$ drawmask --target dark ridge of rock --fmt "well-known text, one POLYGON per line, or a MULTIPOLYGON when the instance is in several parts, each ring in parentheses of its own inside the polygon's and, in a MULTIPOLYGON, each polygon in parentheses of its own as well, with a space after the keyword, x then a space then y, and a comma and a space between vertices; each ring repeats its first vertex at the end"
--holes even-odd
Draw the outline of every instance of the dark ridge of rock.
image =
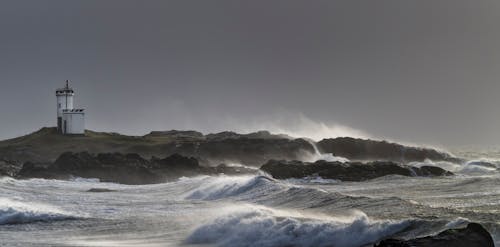
POLYGON ((494 247, 494 242, 490 234, 482 225, 475 223, 469 223, 466 228, 460 229, 452 229, 446 230, 436 235, 420 238, 408 240, 389 239, 381 241, 379 244, 373 245, 376 247, 441 247, 445 246, 462 247, 494 247))
POLYGON ((433 166, 422 166, 419 168, 411 167, 411 168, 415 173, 418 176, 449 176, 454 175, 452 172, 445 170, 439 167, 433 166))
POLYGON ((153 157, 151 160, 147 160, 136 154, 104 153, 93 155, 86 152, 75 153, 67 152, 61 155, 54 163, 38 163, 26 162, 15 177, 22 178, 68 179, 73 177, 96 178, 104 182, 113 182, 125 184, 144 184, 159 183, 178 178, 182 176, 193 176, 205 174, 217 174, 221 173, 230 174, 237 174, 255 172, 255 170, 223 166, 211 167, 206 167, 200 166, 197 159, 190 157, 186 157, 178 154, 174 154, 163 159, 153 157))
POLYGON ((25 162, 22 166, 22 167, 19 171, 15 176, 15 177, 22 178, 36 178, 57 179, 66 179, 70 177, 59 173, 55 173, 48 168, 54 164, 48 163, 41 163, 25 162))
POLYGON ((234 132, 230 131, 226 131, 217 133, 214 133, 206 135, 207 140, 213 140, 234 139, 242 138, 257 139, 294 139, 291 137, 286 135, 280 134, 273 134, 268 131, 262 130, 260 131, 254 132, 246 134, 241 134, 234 132))
POLYGON ((186 131, 172 130, 168 131, 153 131, 143 137, 160 137, 179 138, 195 138, 193 139, 200 138, 204 138, 203 134, 199 132, 190 130, 186 131))
MULTIPOLYGON (((202 133, 194 131, 154 131, 147 135, 141 136, 128 136, 115 133, 108 133, 96 132, 87 130, 83 136, 67 136, 58 134, 56 128, 44 128, 38 131, 28 135, 8 140, 0 141, 0 158, 17 162, 19 167, 25 162, 55 162, 62 153, 70 151, 75 153, 86 152, 90 154, 109 153, 134 153, 148 159, 154 156, 163 158, 176 153, 184 156, 195 157, 201 165, 211 166, 223 163, 238 163, 257 167, 271 159, 280 160, 293 160, 300 159, 315 152, 312 142, 302 139, 294 139, 285 135, 276 135, 264 130, 247 134, 240 134, 233 132, 223 132, 204 136, 202 133)), ((377 141, 348 138, 338 138, 334 139, 325 139, 318 143, 319 150, 354 160, 389 160, 397 162, 421 161, 426 159, 454 161, 460 161, 448 154, 429 149, 407 147, 397 144, 377 141)))
POLYGON ((302 178, 310 176, 319 176, 326 179, 336 179, 344 181, 360 181, 377 178, 388 175, 416 176, 437 176, 452 175, 454 174, 438 167, 427 167, 419 168, 401 165, 388 161, 375 161, 366 163, 356 162, 340 163, 342 162, 329 162, 322 160, 312 163, 297 161, 284 161, 270 160, 259 169, 263 170, 275 178, 279 179, 298 178, 302 178))
POLYGON ((161 182, 162 178, 148 169, 149 162, 141 157, 131 154, 126 155, 118 153, 108 154, 110 153, 100 154, 95 156, 85 152, 76 153, 66 152, 61 155, 55 162, 48 165, 40 165, 29 162, 25 163, 17 176, 21 178, 32 178, 67 179, 73 176, 87 178, 97 178, 104 182, 114 182, 126 184, 144 184, 161 182))
POLYGON ((212 162, 210 163, 219 163, 234 162, 252 166, 258 166, 270 159, 285 159, 290 160, 299 159, 305 154, 314 153, 314 146, 309 142, 303 139, 254 139, 245 137, 241 137, 236 139, 230 139, 212 140, 199 143, 196 149, 196 157, 202 157, 212 162))
POLYGON ((298 159, 305 153, 313 153, 314 149, 310 142, 300 139, 293 140, 288 136, 272 134, 266 131, 261 131, 248 134, 239 134, 231 132, 212 134, 205 136, 197 131, 154 131, 144 136, 128 136, 115 133, 106 133, 87 130, 83 136, 67 136, 58 134, 56 128, 44 128, 36 132, 17 138, 0 141, 0 158, 17 161, 20 167, 24 162, 54 162, 62 153, 70 151, 75 153, 86 152, 90 154, 107 153, 135 153, 147 159, 154 156, 163 158, 176 153, 184 156, 195 157, 203 165, 213 165, 232 162, 258 166, 270 159, 298 159))
POLYGON ((236 139, 242 137, 241 135, 235 132, 229 131, 225 131, 217 133, 213 133, 206 135, 206 137, 209 140, 215 140, 232 139, 236 139))
POLYGON ((87 192, 101 193, 106 192, 115 192, 118 190, 114 190, 103 188, 92 188, 86 191, 87 192))
POLYGON ((96 158, 87 152, 74 153, 70 152, 66 152, 61 154, 57 160, 53 164, 48 167, 52 170, 69 171, 81 170, 84 169, 97 168, 101 167, 101 165, 96 158))
POLYGON ((11 177, 18 173, 20 169, 20 165, 16 162, 7 160, 0 159, 0 177, 3 176, 9 176, 11 177))
POLYGON ((151 167, 154 169, 163 169, 178 170, 183 169, 194 170, 200 168, 200 167, 199 163, 197 159, 192 157, 186 157, 178 154, 174 154, 170 156, 163 159, 159 159, 154 157, 151 160, 151 167))
POLYGON ((388 160, 398 162, 409 162, 416 161, 421 162, 427 159, 435 161, 448 161, 458 163, 464 162, 462 160, 454 157, 447 153, 437 151, 433 149, 413 147, 404 146, 400 144, 383 141, 366 140, 347 137, 340 137, 342 138, 328 139, 324 139, 317 143, 318 148, 323 152, 328 153, 332 153, 337 156, 345 157, 351 160, 388 160))

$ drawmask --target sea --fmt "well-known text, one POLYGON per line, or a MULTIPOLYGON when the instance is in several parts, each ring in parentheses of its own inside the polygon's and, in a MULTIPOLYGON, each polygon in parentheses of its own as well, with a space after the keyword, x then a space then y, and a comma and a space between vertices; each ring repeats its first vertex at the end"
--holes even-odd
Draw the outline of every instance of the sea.
POLYGON ((496 246, 500 246, 500 159, 488 158, 488 153, 474 154, 463 152, 470 160, 462 164, 429 161, 409 163, 413 166, 434 165, 454 172, 455 176, 437 177, 419 177, 387 176, 363 182, 349 182, 311 177, 299 179, 277 180, 266 174, 258 171, 253 175, 227 176, 222 174, 214 176, 183 177, 175 181, 148 185, 127 185, 101 182, 96 179, 76 178, 64 181, 60 180, 32 179, 22 180, 6 177, 0 178, 0 246, 211 246, 234 247, 280 247, 284 246, 307 247, 347 247, 370 246, 385 238, 401 238, 408 239, 436 234, 446 229, 463 227, 469 222, 481 223, 493 236, 496 246), (89 192, 92 188, 102 192, 89 192))

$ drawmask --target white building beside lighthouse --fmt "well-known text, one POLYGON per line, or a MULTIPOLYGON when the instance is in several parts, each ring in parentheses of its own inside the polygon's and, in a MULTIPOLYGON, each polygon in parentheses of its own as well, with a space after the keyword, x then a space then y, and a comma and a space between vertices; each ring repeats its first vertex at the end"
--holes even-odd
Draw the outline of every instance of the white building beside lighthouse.
POLYGON ((70 81, 66 80, 66 85, 64 88, 60 88, 56 90, 57 103, 57 129, 59 133, 64 134, 85 134, 85 113, 84 109, 74 109, 73 104, 74 90, 68 86, 70 81))

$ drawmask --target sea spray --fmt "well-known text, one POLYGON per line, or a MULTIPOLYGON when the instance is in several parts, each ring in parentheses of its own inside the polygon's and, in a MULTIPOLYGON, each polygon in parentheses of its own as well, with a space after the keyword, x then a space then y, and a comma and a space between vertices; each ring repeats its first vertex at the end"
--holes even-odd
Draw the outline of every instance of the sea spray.
POLYGON ((370 219, 367 215, 360 211, 351 212, 344 217, 318 216, 300 216, 292 212, 281 210, 276 210, 264 207, 250 207, 218 217, 212 221, 199 227, 187 238, 186 243, 191 244, 214 244, 218 246, 245 247, 262 247, 285 246, 310 247, 325 247, 329 246, 342 247, 355 247, 372 243, 401 231, 412 223, 406 220, 398 221, 378 221, 370 219))
POLYGON ((58 220, 73 219, 77 218, 77 217, 69 213, 49 205, 30 202, 28 203, 13 200, 5 198, 0 198, 0 225, 11 224, 18 224, 29 223, 38 221, 42 221, 46 222, 58 220))
POLYGON ((279 190, 283 187, 273 179, 262 175, 255 176, 241 176, 235 177, 225 176, 211 177, 197 188, 189 192, 185 196, 186 199, 208 200, 214 200, 238 196, 246 195, 246 199, 254 198, 262 195, 269 194, 270 192, 279 190))
POLYGON ((314 149, 314 153, 308 153, 303 155, 302 160, 302 161, 309 162, 314 162, 319 160, 323 160, 331 162, 336 162, 334 161, 343 162, 341 163, 349 162, 349 159, 343 157, 337 156, 331 153, 321 153, 318 148, 315 142, 310 140, 308 140, 314 149))

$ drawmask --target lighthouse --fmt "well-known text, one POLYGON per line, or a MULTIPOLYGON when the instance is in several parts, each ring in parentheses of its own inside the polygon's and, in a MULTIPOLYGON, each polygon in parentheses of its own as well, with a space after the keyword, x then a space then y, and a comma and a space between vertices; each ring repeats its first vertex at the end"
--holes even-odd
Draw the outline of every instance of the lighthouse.
POLYGON ((71 135, 69 134, 77 135, 85 133, 85 109, 75 109, 73 106, 75 93, 73 89, 69 87, 69 82, 70 81, 66 80, 66 84, 64 88, 60 88, 56 90, 57 104, 57 129, 59 133, 71 135))

